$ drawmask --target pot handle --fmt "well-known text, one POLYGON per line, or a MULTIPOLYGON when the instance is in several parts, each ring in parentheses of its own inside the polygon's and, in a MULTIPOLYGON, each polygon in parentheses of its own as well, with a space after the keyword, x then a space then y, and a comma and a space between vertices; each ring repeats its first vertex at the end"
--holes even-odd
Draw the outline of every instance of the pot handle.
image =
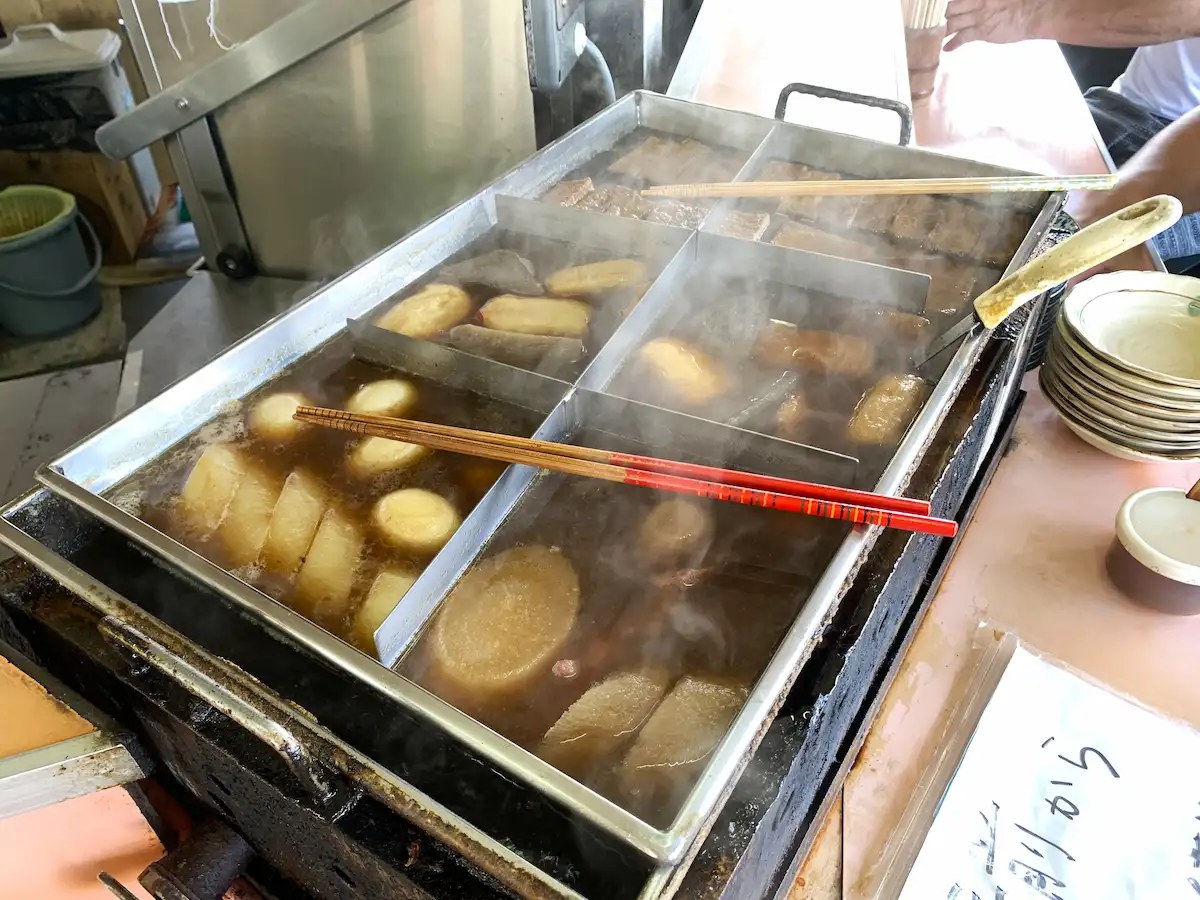
POLYGON ((781 91, 775 110, 775 118, 783 122, 788 100, 792 94, 796 93, 809 95, 825 99, 831 99, 894 111, 899 116, 901 123, 898 145, 903 147, 910 143, 913 130, 913 118, 911 109, 906 105, 898 101, 797 82, 789 84, 781 91))
POLYGON ((171 653, 159 643, 135 627, 112 616, 105 616, 98 625, 99 632, 108 640, 124 649, 208 704, 254 735, 278 754, 295 777, 319 803, 324 804, 334 796, 334 791, 325 775, 302 742, 280 723, 245 699, 224 686, 211 674, 203 671, 191 662, 171 653))

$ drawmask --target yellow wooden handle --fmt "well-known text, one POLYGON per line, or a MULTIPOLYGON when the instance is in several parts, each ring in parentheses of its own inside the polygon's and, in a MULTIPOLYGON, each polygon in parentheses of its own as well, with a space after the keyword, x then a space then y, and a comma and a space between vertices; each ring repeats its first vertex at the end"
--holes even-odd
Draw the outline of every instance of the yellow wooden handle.
POLYGON ((1019 307, 1055 286, 1145 242, 1177 222, 1182 214, 1182 205, 1178 199, 1164 194, 1131 205, 1094 223, 1046 252, 1002 280, 975 300, 974 306, 980 320, 989 329, 995 328, 1019 307))

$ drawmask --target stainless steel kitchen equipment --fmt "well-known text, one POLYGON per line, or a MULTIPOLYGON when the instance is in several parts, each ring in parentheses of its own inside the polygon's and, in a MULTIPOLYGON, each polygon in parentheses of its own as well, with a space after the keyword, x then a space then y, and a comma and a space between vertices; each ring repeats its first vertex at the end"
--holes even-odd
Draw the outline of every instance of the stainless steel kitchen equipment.
MULTIPOLYGON (((408 763, 391 783, 388 803, 421 828, 443 829, 448 818, 465 846, 491 861, 485 870, 517 890, 528 890, 531 871, 536 893, 657 897, 673 893, 795 683, 879 536, 876 529, 850 530, 820 566, 815 586, 741 711, 669 827, 655 827, 574 781, 400 675, 378 664, 300 616, 151 528, 117 503, 111 490, 167 451, 222 409, 312 353, 351 353, 425 374, 436 364, 457 371, 445 348, 385 339, 363 317, 502 222, 536 218, 536 204, 525 203, 565 176, 578 173, 636 131, 664 131, 745 150, 741 179, 781 146, 867 162, 889 176, 1010 174, 1002 170, 639 93, 632 94, 480 193, 316 294, 140 409, 72 449, 38 474, 44 484, 84 512, 47 508, 44 496, 29 497, 5 513, 2 540, 113 619, 119 643, 179 680, 174 655, 199 651, 166 635, 148 642, 118 635, 147 599, 110 588, 113 572, 97 580, 63 557, 64 545, 43 531, 57 515, 68 544, 81 516, 149 553, 149 559, 245 613, 246 628, 279 636, 320 666, 360 686, 365 710, 380 702, 444 752, 447 772, 414 771, 408 763), (511 836, 494 800, 508 790, 524 798, 527 830, 516 851, 496 849, 511 836), (460 790, 464 780, 480 786, 478 792, 460 790)), ((502 378, 481 379, 547 416, 538 436, 562 439, 600 415, 618 435, 639 418, 638 405, 589 392, 606 389, 633 349, 673 314, 674 287, 728 240, 735 265, 776 266, 778 275, 870 305, 881 288, 910 306, 929 282, 925 275, 709 235, 707 221, 699 233, 680 233, 680 248, 642 302, 620 326, 575 387, 511 370, 502 378)), ((505 474, 375 636, 386 661, 394 662, 486 541, 536 489, 535 473, 516 467, 505 474)), ((717 457, 741 452, 762 466, 848 483, 857 469, 846 457, 647 407, 644 415, 717 457)), ((901 491, 924 465, 944 466, 926 455, 989 345, 980 335, 961 344, 913 426, 871 487, 885 493, 901 491)), ((1050 197, 1016 255, 1014 267, 1030 255, 1062 197, 1050 197)), ((235 675, 212 660, 205 682, 209 697, 235 675)), ((304 732, 353 754, 355 748, 313 723, 304 732)), ((1007 397, 1021 367, 1003 364, 996 393, 1007 397)), ((319 777, 305 776, 311 795, 326 803, 319 777)), ((163 630, 138 612, 137 629, 163 630)), ((549 221, 569 219, 572 212, 550 209, 549 221)), ((726 208, 719 207, 709 218, 718 226, 726 208)), ((669 243, 673 229, 653 232, 669 243)))
POLYGON ((118 159, 165 138, 207 260, 227 275, 317 278, 339 275, 520 163, 535 150, 535 99, 571 93, 569 77, 583 54, 585 70, 605 62, 589 45, 588 26, 609 51, 636 49, 639 78, 630 87, 647 86, 640 68, 656 73, 671 65, 662 55, 662 21, 666 13, 675 34, 685 34, 690 17, 675 15, 676 0, 598 2, 590 21, 584 0, 378 0, 343 4, 328 0, 257 0, 232 4, 119 0, 128 36, 151 98, 100 130, 99 145, 118 159), (620 23, 638 21, 636 47, 620 23))

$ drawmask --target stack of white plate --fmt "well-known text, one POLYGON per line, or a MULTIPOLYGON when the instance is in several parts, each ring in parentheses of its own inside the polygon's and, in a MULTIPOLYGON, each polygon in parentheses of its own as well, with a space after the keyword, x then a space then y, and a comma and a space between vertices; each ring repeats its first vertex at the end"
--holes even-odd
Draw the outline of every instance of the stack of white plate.
POLYGON ((1040 383, 1047 398, 1071 430, 1096 448, 1122 459, 1180 461, 1200 459, 1200 279, 1149 272, 1124 272, 1094 277, 1074 287, 1064 300, 1040 375, 1040 383))

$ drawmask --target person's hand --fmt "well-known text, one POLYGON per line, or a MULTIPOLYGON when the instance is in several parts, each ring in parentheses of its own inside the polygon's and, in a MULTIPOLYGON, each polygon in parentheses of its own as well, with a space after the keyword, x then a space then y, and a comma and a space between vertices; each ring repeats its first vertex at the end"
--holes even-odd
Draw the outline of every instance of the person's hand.
POLYGON ((974 41, 982 41, 994 43, 1010 43, 1038 37, 1039 7, 1045 7, 1045 1, 1031 0, 950 0, 947 7, 947 34, 953 36, 943 49, 952 50, 974 41))

